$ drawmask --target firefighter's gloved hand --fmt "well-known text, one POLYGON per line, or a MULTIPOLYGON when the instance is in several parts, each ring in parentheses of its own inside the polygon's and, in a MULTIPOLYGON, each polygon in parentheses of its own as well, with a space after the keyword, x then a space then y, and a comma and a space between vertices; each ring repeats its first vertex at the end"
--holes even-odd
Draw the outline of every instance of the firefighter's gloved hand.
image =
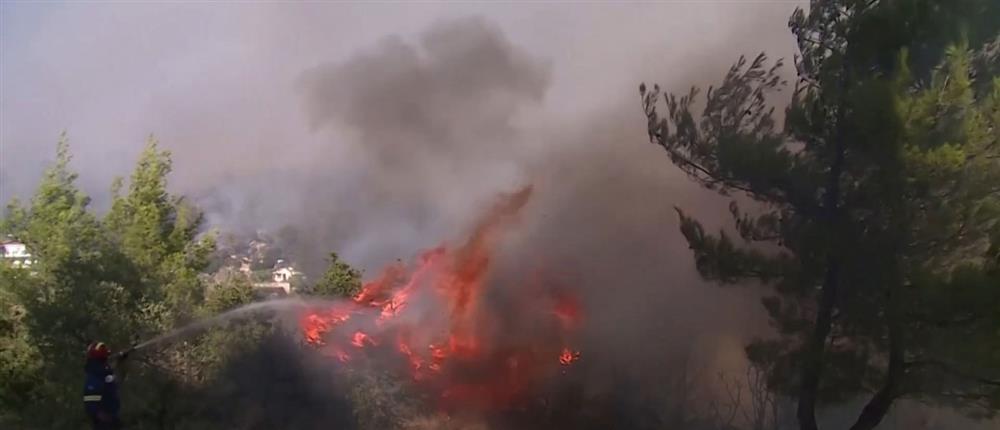
POLYGON ((124 361, 132 351, 133 350, 129 349, 119 353, 118 358, 119 361, 124 361))

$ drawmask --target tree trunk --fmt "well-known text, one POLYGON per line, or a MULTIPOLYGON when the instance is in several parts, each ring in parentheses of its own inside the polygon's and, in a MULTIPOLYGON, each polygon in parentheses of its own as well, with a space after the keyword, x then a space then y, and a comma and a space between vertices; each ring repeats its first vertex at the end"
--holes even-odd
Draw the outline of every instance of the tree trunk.
POLYGON ((797 413, 800 430, 818 430, 815 413, 819 383, 822 371, 825 346, 832 324, 832 314, 836 299, 839 273, 839 266, 835 260, 831 258, 826 274, 813 333, 810 338, 801 372, 801 383, 797 413))
MULTIPOLYGON (((896 390, 895 383, 888 382, 895 378, 888 377, 886 383, 866 405, 859 416, 857 420, 850 430, 869 430, 873 429, 880 423, 891 407, 896 397, 896 390)), ((890 374, 893 373, 890 365, 890 374)))
MULTIPOLYGON (((800 376, 800 389, 797 416, 801 430, 818 430, 815 413, 826 345, 831 329, 833 311, 836 305, 839 283, 840 261, 839 248, 835 242, 839 216, 840 184, 846 154, 844 130, 844 102, 841 101, 837 116, 833 159, 827 180, 828 181, 823 204, 826 221, 830 227, 831 237, 828 243, 827 269, 824 278, 813 332, 807 343, 800 376)), ((841 86, 846 88, 846 77, 841 77, 841 86)))
POLYGON ((888 412, 894 401, 899 395, 899 386, 904 373, 904 358, 902 333, 901 312, 899 301, 901 292, 898 283, 894 282, 890 287, 886 313, 889 342, 889 360, 886 377, 883 385, 879 390, 865 406, 850 430, 871 430, 879 424, 888 412))

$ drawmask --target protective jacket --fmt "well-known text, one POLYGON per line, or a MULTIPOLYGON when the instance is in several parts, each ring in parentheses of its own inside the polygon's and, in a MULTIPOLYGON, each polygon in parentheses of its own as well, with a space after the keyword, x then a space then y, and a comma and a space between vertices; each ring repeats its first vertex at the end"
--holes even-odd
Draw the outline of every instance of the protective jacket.
POLYGON ((117 382, 112 368, 108 365, 107 360, 90 359, 86 361, 85 370, 86 374, 83 397, 85 411, 94 423, 109 421, 108 424, 113 423, 117 424, 120 407, 117 382))

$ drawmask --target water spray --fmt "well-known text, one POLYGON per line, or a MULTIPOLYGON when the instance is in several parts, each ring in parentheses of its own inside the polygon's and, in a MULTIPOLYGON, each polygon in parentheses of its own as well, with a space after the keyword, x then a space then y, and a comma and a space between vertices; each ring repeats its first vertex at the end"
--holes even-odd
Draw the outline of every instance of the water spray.
POLYGON ((251 303, 207 318, 201 319, 158 335, 147 340, 135 343, 130 347, 113 355, 118 360, 122 360, 134 352, 165 342, 187 337, 200 331, 254 312, 269 309, 274 310, 304 307, 308 305, 307 301, 297 297, 251 303))

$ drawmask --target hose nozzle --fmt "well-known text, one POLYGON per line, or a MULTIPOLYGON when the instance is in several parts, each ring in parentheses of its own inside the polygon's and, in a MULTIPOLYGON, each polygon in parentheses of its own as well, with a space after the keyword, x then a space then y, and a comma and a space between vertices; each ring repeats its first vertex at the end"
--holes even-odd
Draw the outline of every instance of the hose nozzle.
POLYGON ((136 350, 136 346, 133 346, 129 348, 119 352, 114 355, 115 359, 119 361, 126 359, 130 353, 136 350))

